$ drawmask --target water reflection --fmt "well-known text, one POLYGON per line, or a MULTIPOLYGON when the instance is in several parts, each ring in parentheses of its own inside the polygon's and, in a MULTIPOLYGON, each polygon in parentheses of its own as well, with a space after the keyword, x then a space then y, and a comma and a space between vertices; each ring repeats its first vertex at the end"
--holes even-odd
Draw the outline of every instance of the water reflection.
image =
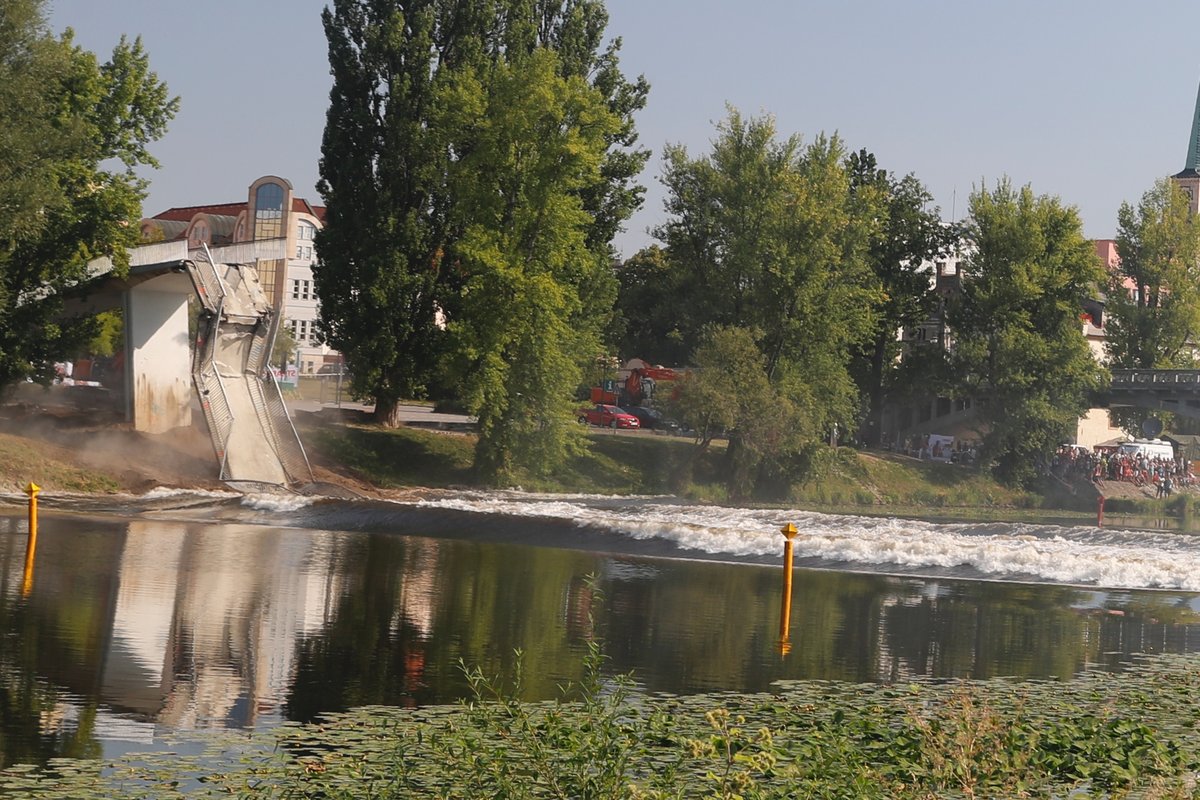
POLYGON ((212 727, 255 727, 370 703, 412 705, 451 701, 467 691, 459 660, 510 680, 520 649, 525 679, 521 694, 528 699, 554 697, 563 683, 578 679, 588 640, 602 637, 614 672, 629 672, 649 691, 763 690, 782 677, 885 682, 913 677, 1068 677, 1090 667, 1117 668, 1135 654, 1191 651, 1197 647, 1195 597, 1183 593, 1109 592, 1040 585, 902 579, 876 575, 796 571, 789 655, 778 653, 779 570, 756 566, 639 558, 497 543, 383 534, 355 534, 227 524, 196 524, 47 514, 41 522, 34 591, 20 596, 25 534, 20 517, 0 517, 0 764, 96 754, 121 742, 150 742, 164 732, 212 727))

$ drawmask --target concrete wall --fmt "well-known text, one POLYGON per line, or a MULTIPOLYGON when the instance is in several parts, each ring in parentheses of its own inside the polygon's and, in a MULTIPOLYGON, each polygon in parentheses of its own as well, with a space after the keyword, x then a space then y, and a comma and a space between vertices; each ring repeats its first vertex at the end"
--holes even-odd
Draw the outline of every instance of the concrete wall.
POLYGON ((138 431, 160 433, 179 427, 191 426, 191 345, 188 329, 188 297, 194 292, 186 275, 175 273, 160 276, 136 286, 127 292, 125 304, 127 383, 127 395, 130 405, 127 414, 138 431))
POLYGON ((1102 408, 1092 408, 1078 422, 1075 439, 1075 443, 1089 448, 1112 439, 1127 438, 1127 434, 1119 428, 1115 427, 1111 424, 1108 409, 1102 408))

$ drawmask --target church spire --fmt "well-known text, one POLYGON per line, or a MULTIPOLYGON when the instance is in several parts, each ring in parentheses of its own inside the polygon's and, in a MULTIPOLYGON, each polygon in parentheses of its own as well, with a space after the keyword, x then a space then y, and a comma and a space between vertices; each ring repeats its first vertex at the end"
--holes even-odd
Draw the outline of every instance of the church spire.
POLYGON ((1187 158, 1184 169, 1176 177, 1186 177, 1200 175, 1200 90, 1198 90, 1197 100, 1194 113, 1188 145, 1187 158))

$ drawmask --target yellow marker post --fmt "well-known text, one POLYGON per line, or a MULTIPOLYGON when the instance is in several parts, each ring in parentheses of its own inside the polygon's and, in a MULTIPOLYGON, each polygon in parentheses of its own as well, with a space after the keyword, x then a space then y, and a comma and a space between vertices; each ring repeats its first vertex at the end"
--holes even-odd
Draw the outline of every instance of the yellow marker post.
POLYGON ((22 596, 28 596, 32 588, 37 536, 37 494, 41 488, 30 481, 25 490, 29 497, 28 512, 28 534, 22 591, 22 596))
POLYGON ((793 538, 797 535, 797 530, 794 524, 788 522, 780 531, 785 536, 784 557, 783 590, 781 605, 780 630, 780 647, 781 655, 786 655, 792 648, 789 640, 792 591, 793 561, 793 538))

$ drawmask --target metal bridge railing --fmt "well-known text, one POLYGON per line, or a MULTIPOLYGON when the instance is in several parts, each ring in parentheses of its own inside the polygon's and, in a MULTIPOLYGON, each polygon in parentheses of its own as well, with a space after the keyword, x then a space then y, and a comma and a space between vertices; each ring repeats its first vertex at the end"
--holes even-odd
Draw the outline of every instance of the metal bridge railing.
POLYGON ((266 370, 261 380, 261 384, 267 412, 270 419, 280 461, 289 478, 296 482, 311 483, 314 479, 309 461, 293 422, 287 410, 276 378, 270 370, 266 370))
POLYGON ((1167 389, 1200 393, 1200 370, 1183 370, 1113 369, 1111 385, 1112 389, 1129 390, 1156 390, 1167 389))
POLYGON ((201 405, 220 464, 219 476, 223 480, 228 479, 228 443, 233 430, 234 417, 224 383, 216 367, 215 356, 223 298, 216 303, 216 312, 206 319, 202 316, 196 349, 196 358, 193 368, 193 376, 201 395, 201 405))

